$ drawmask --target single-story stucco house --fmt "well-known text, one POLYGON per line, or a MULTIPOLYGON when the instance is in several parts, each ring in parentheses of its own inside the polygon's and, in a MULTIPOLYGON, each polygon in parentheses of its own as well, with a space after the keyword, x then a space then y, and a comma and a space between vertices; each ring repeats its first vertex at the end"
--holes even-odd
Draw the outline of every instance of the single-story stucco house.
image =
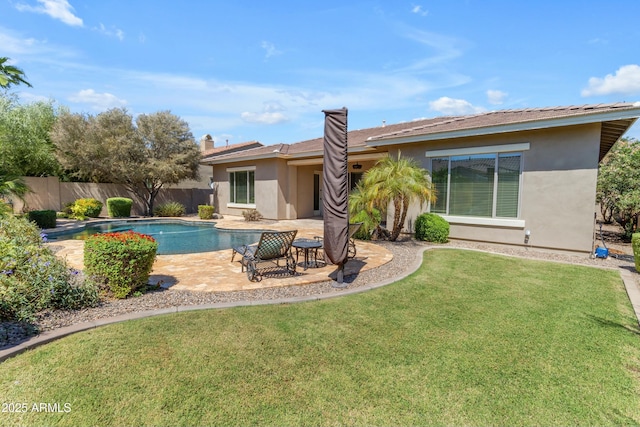
MULTIPOLYGON (((450 238, 586 253, 592 252, 598 163, 640 116, 640 102, 506 110, 463 116, 438 117, 348 132, 349 183, 352 187, 376 161, 386 156, 411 156, 430 172, 439 200, 428 206, 413 206, 405 224, 405 230, 411 232, 416 216, 423 212, 437 212, 451 224, 450 238)), ((268 219, 295 219, 322 216, 323 137, 298 143, 263 146, 204 157, 202 163, 212 167, 213 203, 218 213, 240 215, 243 210, 254 208, 268 219)))

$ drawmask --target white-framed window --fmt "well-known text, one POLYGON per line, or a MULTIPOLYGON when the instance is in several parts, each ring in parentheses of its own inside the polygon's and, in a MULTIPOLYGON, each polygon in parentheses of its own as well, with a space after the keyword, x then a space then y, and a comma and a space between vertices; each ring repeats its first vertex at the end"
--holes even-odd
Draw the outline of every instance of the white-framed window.
POLYGON ((229 207, 255 207, 255 167, 245 167, 243 168, 228 168, 227 171, 229 174, 229 207))
POLYGON ((522 166, 522 151, 509 151, 513 149, 529 149, 529 144, 513 144, 505 146, 483 147, 475 150, 471 149, 443 150, 427 153, 430 158, 430 169, 432 182, 437 192, 437 201, 430 206, 431 212, 453 217, 499 218, 512 219, 519 218, 522 166))

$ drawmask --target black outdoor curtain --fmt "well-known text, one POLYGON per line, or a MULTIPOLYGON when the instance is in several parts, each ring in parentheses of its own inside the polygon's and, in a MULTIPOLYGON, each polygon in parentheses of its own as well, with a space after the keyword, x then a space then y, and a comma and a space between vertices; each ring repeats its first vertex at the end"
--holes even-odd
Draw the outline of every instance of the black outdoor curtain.
POLYGON ((325 114, 324 143, 323 184, 324 232, 324 248, 327 258, 334 264, 342 266, 348 259, 348 229, 349 225, 348 206, 348 177, 347 154, 347 108, 333 110, 322 110, 325 114))

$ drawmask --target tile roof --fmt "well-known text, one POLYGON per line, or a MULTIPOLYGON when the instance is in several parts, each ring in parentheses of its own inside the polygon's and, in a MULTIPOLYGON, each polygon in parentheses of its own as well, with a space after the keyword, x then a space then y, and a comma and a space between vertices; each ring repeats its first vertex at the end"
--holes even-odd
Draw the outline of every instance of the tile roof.
MULTIPOLYGON (((348 131, 348 145, 350 152, 356 151, 373 150, 378 146, 406 142, 422 138, 430 140, 477 134, 485 134, 561 126, 584 123, 603 123, 601 150, 606 152, 617 139, 621 137, 640 115, 640 103, 614 103, 612 104, 599 104, 503 110, 463 116, 448 116, 417 120, 364 129, 348 131)), ((323 145, 323 137, 317 138, 292 144, 279 144, 259 147, 228 154, 223 154, 212 159, 212 163, 274 157, 313 157, 322 155, 323 145)))
POLYGON ((556 120, 579 117, 586 117, 598 114, 639 108, 640 104, 624 103, 615 103, 611 104, 596 104, 576 106, 565 106, 538 108, 503 110, 472 115, 447 118, 441 118, 429 124, 416 126, 395 132, 387 132, 374 136, 370 140, 384 140, 392 138, 431 134, 464 130, 469 130, 514 124, 531 124, 537 122, 545 121, 545 128, 549 125, 549 120, 556 120))
POLYGON ((257 141, 249 141, 246 142, 235 144, 218 147, 212 148, 214 149, 207 150, 202 153, 202 159, 207 160, 225 154, 233 153, 245 149, 250 149, 258 147, 263 146, 263 144, 257 141))

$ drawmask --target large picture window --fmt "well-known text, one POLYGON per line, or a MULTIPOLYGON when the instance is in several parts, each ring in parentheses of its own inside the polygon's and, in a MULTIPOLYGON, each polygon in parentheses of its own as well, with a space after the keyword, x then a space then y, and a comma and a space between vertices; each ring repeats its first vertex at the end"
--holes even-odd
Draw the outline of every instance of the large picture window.
POLYGON ((472 154, 436 157, 431 158, 431 166, 432 182, 437 192, 437 201, 431 204, 431 212, 455 216, 464 216, 498 218, 518 218, 518 212, 520 188, 521 162, 522 153, 494 153, 472 154))
POLYGON ((230 194, 230 203, 245 205, 251 205, 255 204, 255 174, 254 170, 241 170, 237 171, 233 171, 229 172, 230 194))

